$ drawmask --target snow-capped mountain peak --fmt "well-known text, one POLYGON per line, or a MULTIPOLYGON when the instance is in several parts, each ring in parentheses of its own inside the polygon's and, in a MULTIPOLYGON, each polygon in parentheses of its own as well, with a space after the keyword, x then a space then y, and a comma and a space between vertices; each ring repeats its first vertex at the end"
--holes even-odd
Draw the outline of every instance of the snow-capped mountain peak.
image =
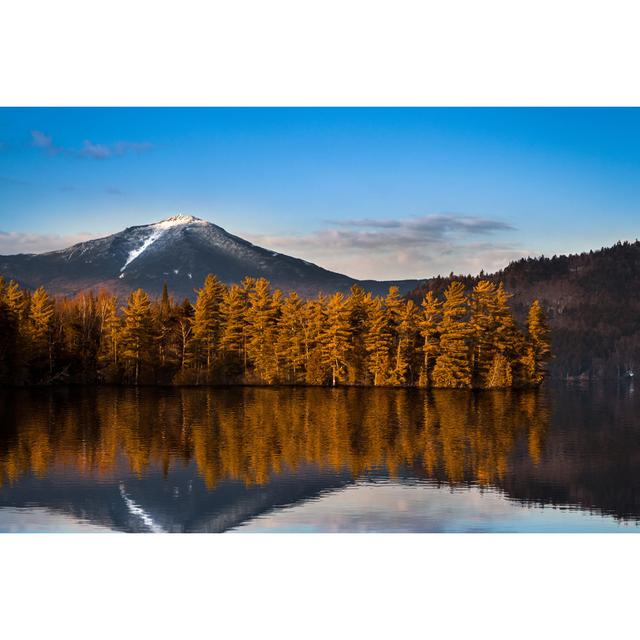
POLYGON ((165 228, 169 228, 177 226, 196 223, 197 224, 207 224, 205 221, 192 215, 184 214, 177 214, 153 224, 152 226, 165 228))
POLYGON ((178 214, 155 223, 145 226, 152 232, 147 237, 142 238, 139 245, 129 251, 126 260, 120 270, 121 273, 120 278, 124 277, 123 273, 128 266, 169 230, 181 226, 194 224, 203 225, 207 225, 207 222, 194 216, 185 214, 178 214))

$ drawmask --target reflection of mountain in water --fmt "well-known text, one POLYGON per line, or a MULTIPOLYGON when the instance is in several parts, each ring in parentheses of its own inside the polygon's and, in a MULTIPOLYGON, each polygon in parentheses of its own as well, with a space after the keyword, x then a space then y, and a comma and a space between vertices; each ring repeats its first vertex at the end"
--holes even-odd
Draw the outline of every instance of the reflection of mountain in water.
POLYGON ((495 486, 524 503, 571 504, 624 518, 635 517, 640 513, 638 482, 633 471, 640 448, 634 422, 634 397, 616 398, 573 390, 552 389, 550 396, 543 392, 512 392, 472 393, 445 391, 429 394, 415 390, 353 389, 132 389, 101 388, 12 391, 0 395, 0 506, 38 505, 124 531, 224 531, 278 506, 294 504, 342 487, 365 474, 407 481, 422 478, 455 485, 495 486))

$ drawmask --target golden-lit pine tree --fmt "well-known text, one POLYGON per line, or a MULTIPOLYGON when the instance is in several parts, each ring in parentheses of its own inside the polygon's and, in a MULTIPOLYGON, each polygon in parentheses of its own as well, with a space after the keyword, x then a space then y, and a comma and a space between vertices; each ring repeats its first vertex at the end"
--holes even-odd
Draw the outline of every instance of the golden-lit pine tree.
POLYGON ((392 342, 392 337, 389 325, 389 320, 382 298, 376 297, 370 306, 367 322, 367 331, 364 342, 368 357, 367 362, 368 370, 372 377, 374 386, 387 384, 390 372, 390 350, 392 342))
POLYGON ((177 318, 174 305, 173 300, 169 295, 167 284, 168 283, 164 282, 160 301, 155 304, 153 310, 153 314, 155 319, 157 338, 159 364, 162 372, 174 369, 179 357, 176 341, 177 325, 177 318))
POLYGON ((151 302, 147 293, 143 289, 138 289, 129 295, 127 306, 123 308, 124 320, 121 335, 121 342, 122 346, 121 357, 123 363, 130 371, 130 378, 135 384, 139 383, 144 368, 151 363, 151 357, 154 340, 152 315, 151 310, 151 302))
POLYGON ((178 363, 178 370, 175 377, 175 382, 192 382, 193 379, 191 375, 193 367, 193 349, 191 349, 191 342, 193 326, 193 306, 187 297, 182 303, 175 308, 176 338, 176 359, 178 363))
POLYGON ((0 383, 7 383, 20 384, 24 382, 27 371, 27 364, 24 352, 24 341, 20 326, 24 308, 22 293, 15 281, 6 286, 4 279, 1 279, 0 292, 0 383))
POLYGON ((53 371, 52 319, 54 312, 54 304, 43 287, 39 287, 32 295, 29 307, 28 320, 26 327, 26 335, 29 341, 31 366, 37 370, 42 367, 43 361, 50 377, 53 371))
POLYGON ((191 346, 193 353, 193 362, 198 372, 204 369, 206 382, 210 382, 215 356, 219 349, 219 344, 221 337, 221 305, 226 289, 225 285, 219 281, 215 275, 210 274, 206 277, 203 287, 197 291, 197 297, 194 305, 194 313, 192 321, 191 346))
POLYGON ((419 316, 418 309, 413 301, 410 300, 400 306, 399 314, 395 321, 396 342, 394 359, 390 377, 390 383, 396 385, 413 384, 418 363, 418 344, 419 332, 418 328, 419 316))
POLYGON ((386 375, 386 383, 392 385, 399 385, 404 377, 404 370, 407 365, 402 362, 402 358, 399 352, 400 346, 399 326, 404 312, 404 303, 399 294, 399 290, 397 286, 393 286, 389 288, 388 293, 384 300, 384 305, 390 339, 389 370, 386 375))
POLYGON ((103 321, 100 334, 101 334, 99 358, 99 362, 101 367, 101 378, 108 382, 116 382, 119 378, 119 361, 121 329, 121 319, 119 315, 117 306, 118 302, 117 297, 111 296, 104 300, 103 321))
POLYGON ((495 337, 496 333, 497 290, 495 284, 486 280, 480 280, 473 288, 471 300, 470 329, 473 341, 472 358, 472 382, 474 387, 479 388, 486 386, 488 373, 493 364, 496 351, 495 337))
POLYGON ((461 388, 467 388, 471 387, 472 380, 469 325, 465 318, 468 313, 468 300, 463 283, 459 281, 452 281, 443 295, 445 299, 442 306, 442 319, 440 327, 440 353, 435 364, 432 378, 434 387, 461 388))
POLYGON ((278 374, 278 364, 275 349, 277 334, 277 321, 279 313, 279 304, 281 295, 278 291, 276 295, 271 293, 270 284, 266 279, 260 278, 255 281, 253 289, 249 292, 249 304, 246 315, 247 321, 247 355, 253 367, 254 373, 259 380, 269 384, 274 382, 278 374))
POLYGON ((435 363, 440 352, 440 332, 441 310, 442 304, 435 296, 431 290, 425 296, 422 302, 422 316, 419 322, 420 333, 422 337, 422 369, 419 380, 420 386, 428 387, 432 387, 432 374, 435 363))
POLYGON ((303 335, 305 355, 305 383, 313 385, 321 385, 327 382, 330 372, 323 358, 321 336, 326 324, 326 311, 327 299, 323 294, 319 294, 315 299, 308 300, 305 304, 303 310, 303 335))
POLYGON ((349 324, 349 309, 341 292, 333 294, 329 299, 326 308, 326 317, 325 326, 320 338, 323 360, 331 369, 332 386, 336 386, 336 383, 345 381, 348 357, 351 346, 349 324))
POLYGON ((500 283, 496 291, 494 315, 495 320, 492 337, 495 350, 492 363, 487 374, 484 386, 488 388, 501 388, 514 386, 514 375, 517 375, 517 360, 522 347, 522 337, 517 328, 513 317, 509 308, 508 301, 511 296, 505 291, 503 283, 500 283))
POLYGON ((292 292, 283 300, 280 311, 280 318, 278 324, 278 335, 276 345, 277 356, 281 364, 281 369, 284 373, 284 381, 293 384, 301 382, 304 378, 305 349, 304 332, 303 303, 296 293, 292 292))
POLYGON ((539 301, 535 299, 529 310, 527 320, 527 334, 525 347, 526 351, 522 361, 525 369, 526 381, 529 385, 537 386, 543 381, 546 373, 546 367, 551 355, 549 335, 549 330, 545 316, 539 301))
POLYGON ((248 292, 246 288, 239 285, 233 284, 226 290, 221 304, 222 324, 222 330, 220 344, 223 353, 224 375, 227 380, 237 380, 239 376, 246 375, 247 364, 246 351, 247 329, 248 292))
POLYGON ((368 310, 372 302, 371 293, 364 291, 359 285, 352 285, 350 294, 346 300, 346 305, 349 311, 349 329, 351 344, 351 348, 349 352, 347 365, 348 373, 348 381, 353 384, 365 382, 367 375, 367 354, 365 346, 365 337, 367 325, 368 310))
POLYGON ((4 299, 9 313, 15 318, 18 323, 21 323, 24 318, 28 304, 28 297, 25 292, 21 290, 18 284, 12 280, 6 287, 4 293, 4 299))

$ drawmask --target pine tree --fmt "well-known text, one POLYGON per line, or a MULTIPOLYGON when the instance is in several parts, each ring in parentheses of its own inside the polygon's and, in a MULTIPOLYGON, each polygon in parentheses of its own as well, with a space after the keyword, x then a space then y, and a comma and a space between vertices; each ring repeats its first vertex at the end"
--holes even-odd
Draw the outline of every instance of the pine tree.
POLYGON ((373 384, 377 386, 387 384, 390 370, 390 361, 389 354, 392 341, 392 337, 389 326, 389 320, 382 299, 378 297, 373 300, 370 307, 367 324, 367 332, 365 338, 365 346, 368 356, 368 369, 373 378, 373 384))
POLYGON ((323 357, 321 337, 326 323, 326 308, 327 304, 326 297, 321 294, 315 299, 307 302, 304 307, 303 318, 303 335, 305 354, 305 383, 313 385, 324 385, 331 374, 323 357))
POLYGON ((253 366, 254 372, 260 381, 264 381, 270 384, 277 378, 278 366, 275 349, 275 344, 277 335, 276 326, 279 310, 280 293, 272 295, 269 282, 263 278, 256 280, 253 290, 249 292, 249 304, 246 315, 247 321, 247 342, 246 347, 248 357, 253 366))
POLYGON ((246 341, 247 333, 246 329, 248 302, 248 292, 244 287, 234 284, 224 293, 221 305, 222 320, 222 330, 220 344, 223 354, 223 372, 226 380, 235 380, 240 376, 246 373, 247 364, 246 353, 246 341))
POLYGON ((435 363, 440 352, 440 316, 442 304, 434 295, 431 290, 426 294, 422 304, 423 313, 419 323, 420 331, 423 340, 422 347, 423 365, 420 377, 420 386, 432 387, 432 374, 435 363))
POLYGON ((150 298, 144 290, 138 289, 130 294, 127 306, 123 308, 124 320, 121 336, 122 347, 121 356, 124 363, 131 371, 130 376, 136 386, 139 382, 144 368, 151 364, 151 356, 154 339, 150 298))
POLYGON ((345 303, 343 294, 338 292, 331 296, 326 306, 326 322, 324 330, 320 337, 324 362, 331 368, 331 374, 332 386, 336 386, 336 382, 343 382, 346 376, 346 366, 351 345, 350 341, 349 320, 349 309, 345 303))
POLYGON ((433 385, 437 387, 460 388, 470 388, 472 383, 469 341, 470 333, 468 324, 465 320, 468 310, 468 302, 463 283, 458 281, 453 281, 448 287, 444 295, 445 299, 442 308, 442 321, 440 327, 440 348, 441 352, 436 361, 433 372, 433 385))
POLYGON ((495 322, 492 335, 495 351, 492 364, 487 374, 484 386, 488 388, 495 388, 510 387, 514 385, 514 376, 518 375, 517 359, 521 348, 521 338, 508 305, 510 295, 506 293, 503 283, 499 283, 496 293, 494 315, 495 322))
POLYGON ((15 311, 15 299, 12 306, 8 298, 8 288, 5 284, 4 279, 0 278, 0 383, 22 383, 24 379, 24 359, 21 352, 21 337, 19 332, 18 315, 15 311))
POLYGON ((486 280, 480 280, 475 286, 472 293, 471 304, 470 329, 473 341, 472 360, 472 379, 474 387, 480 388, 486 385, 489 371, 493 364, 497 345, 495 344, 497 321, 496 317, 497 307, 497 294, 496 287, 493 283, 486 280))
POLYGON ((210 274, 205 280, 204 286, 197 291, 197 298, 195 303, 192 330, 192 340, 191 345, 194 351, 193 360, 197 370, 205 370, 205 381, 210 382, 214 361, 214 357, 218 349, 221 336, 221 306, 226 288, 215 276, 210 274))
POLYGON ((99 362, 101 367, 101 377, 104 381, 111 382, 119 381, 119 373, 118 369, 121 331, 121 319, 118 314, 117 297, 111 296, 103 300, 103 320, 100 332, 101 337, 100 342, 99 362))
POLYGON ((349 330, 351 345, 349 352, 347 365, 348 373, 348 381, 353 384, 362 384, 366 381, 367 373, 367 355, 364 341, 367 327, 368 309, 372 302, 371 293, 365 293, 363 289, 357 285, 352 285, 350 296, 345 300, 349 313, 349 330))
POLYGON ((27 329, 27 336, 29 340, 31 353, 30 364, 37 371, 43 367, 47 372, 50 378, 53 373, 53 347, 51 329, 52 331, 52 318, 54 311, 53 303, 42 286, 34 292, 30 302, 27 329))
POLYGON ((304 379, 305 350, 304 337, 303 303, 295 292, 291 292, 284 300, 281 306, 278 327, 278 335, 276 343, 276 350, 284 381, 293 384, 300 382, 304 379))
POLYGON ((551 354, 549 336, 549 331, 546 320, 540 304, 538 300, 534 300, 528 312, 527 324, 526 352, 523 358, 527 383, 536 386, 542 382, 546 373, 546 366, 551 354))
POLYGON ((395 329, 396 335, 395 357, 390 377, 391 384, 398 385, 403 385, 407 383, 413 385, 415 373, 417 369, 417 344, 419 335, 418 326, 418 309, 413 301, 409 300, 402 305, 395 329))
POLYGON ((176 381, 181 382, 192 382, 190 375, 193 365, 193 350, 191 346, 194 310, 188 298, 184 298, 183 303, 176 308, 177 340, 178 343, 176 347, 179 370, 176 375, 176 381))

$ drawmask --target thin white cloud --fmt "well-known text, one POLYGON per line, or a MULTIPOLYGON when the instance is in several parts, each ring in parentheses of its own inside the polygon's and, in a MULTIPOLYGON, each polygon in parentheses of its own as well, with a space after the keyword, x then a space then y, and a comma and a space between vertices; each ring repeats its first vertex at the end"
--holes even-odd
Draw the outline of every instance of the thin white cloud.
POLYGON ((503 267, 513 260, 533 253, 507 238, 498 237, 490 239, 486 236, 509 234, 516 230, 510 224, 499 220, 456 214, 437 214, 418 217, 376 220, 367 218, 331 222, 334 227, 304 234, 244 234, 256 244, 314 262, 326 268, 364 279, 422 278, 439 274, 458 273, 476 273, 481 270, 492 271, 503 267))
POLYGON ((6 232, 0 230, 0 255, 12 255, 22 253, 39 253, 66 248, 74 244, 98 237, 105 234, 98 234, 82 233, 65 235, 53 234, 44 234, 17 232, 6 232))
POLYGON ((62 147, 56 146, 53 142, 52 137, 47 135, 41 131, 35 130, 31 130, 32 146, 42 149, 47 153, 51 155, 57 155, 63 151, 62 147))
POLYGON ((84 140, 83 147, 80 151, 80 155, 95 159, 103 159, 115 156, 121 156, 128 152, 141 153, 150 150, 152 147, 151 143, 145 142, 141 143, 120 141, 113 144, 98 144, 94 143, 89 140, 84 140))
POLYGON ((145 142, 118 141, 112 144, 96 143, 90 140, 84 140, 83 145, 80 149, 68 148, 61 146, 55 144, 52 137, 41 131, 31 130, 32 146, 41 149, 50 155, 66 154, 71 155, 99 160, 124 155, 128 153, 134 153, 139 154, 150 150, 153 146, 150 142, 145 142))

